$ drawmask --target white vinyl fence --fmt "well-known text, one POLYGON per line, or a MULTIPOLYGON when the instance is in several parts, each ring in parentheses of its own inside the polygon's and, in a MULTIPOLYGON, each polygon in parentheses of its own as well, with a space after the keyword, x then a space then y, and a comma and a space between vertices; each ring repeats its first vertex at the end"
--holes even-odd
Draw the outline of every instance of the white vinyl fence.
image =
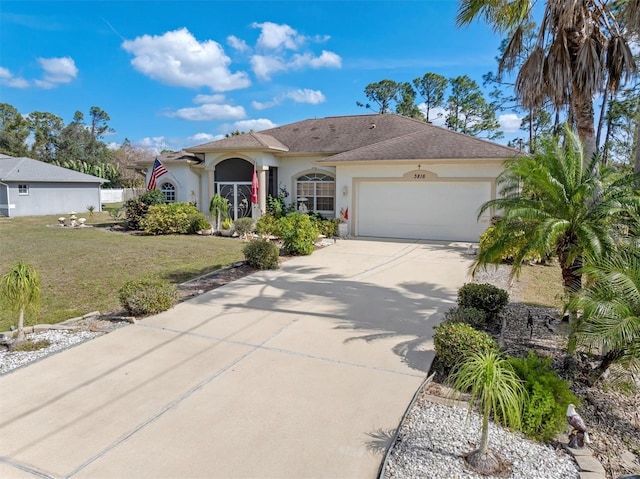
POLYGON ((138 196, 144 193, 146 191, 142 188, 122 188, 120 189, 101 189, 100 192, 101 204, 117 203, 124 202, 130 199, 138 196))

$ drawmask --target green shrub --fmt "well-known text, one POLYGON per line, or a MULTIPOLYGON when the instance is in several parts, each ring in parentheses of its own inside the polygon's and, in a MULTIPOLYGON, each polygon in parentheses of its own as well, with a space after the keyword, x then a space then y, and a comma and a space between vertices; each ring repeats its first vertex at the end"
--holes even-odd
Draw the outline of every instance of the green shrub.
MULTIPOLYGON (((526 243, 526 239, 524 231, 515 234, 515 241, 512 242, 512 247, 504 251, 502 257, 502 261, 510 263, 513 262, 514 257, 517 253, 526 243)), ((493 246, 494 242, 496 226, 491 224, 481 235, 479 241, 479 248, 482 250, 487 250, 493 246)), ((544 256, 539 253, 532 253, 524 257, 524 261, 533 262, 540 262, 544 256)))
POLYGON ((243 251, 247 263, 252 267, 260 269, 278 269, 279 248, 274 243, 264 239, 258 239, 246 244, 243 251))
POLYGON ((318 230, 313 224, 308 215, 296 212, 292 212, 279 220, 280 226, 280 235, 283 242, 283 248, 288 254, 297 255, 306 255, 311 254, 314 250, 314 243, 318 236, 318 230))
POLYGON ((281 188, 277 196, 273 196, 269 195, 267 199, 267 213, 273 216, 277 219, 279 219, 294 211, 295 211, 295 206, 290 204, 288 206, 285 201, 285 200, 289 195, 285 188, 281 188))
POLYGON ((489 334, 473 329, 469 324, 445 322, 435 328, 434 341, 434 345, 440 366, 444 369, 444 372, 449 372, 472 353, 484 353, 493 351, 498 352, 499 348, 495 340, 489 334))
POLYGON ((143 194, 136 198, 133 198, 124 203, 123 208, 126 212, 126 222, 128 228, 136 230, 140 229, 140 221, 147 215, 149 207, 153 205, 160 205, 165 203, 165 197, 161 190, 152 190, 143 194))
POLYGON ((509 302, 509 296, 506 291, 487 283, 481 284, 471 283, 467 283, 460 288, 458 292, 457 302, 460 307, 471 307, 482 310, 487 314, 487 319, 491 320, 496 318, 509 302))
POLYGON ((238 218, 234 223, 235 231, 241 236, 246 236, 254 230, 254 222, 252 218, 248 217, 238 218))
POLYGON ((259 218, 257 222, 255 227, 256 231, 259 235, 268 237, 272 235, 276 237, 280 237, 280 227, 279 222, 276 217, 269 213, 266 213, 259 218))
POLYGON ((121 306, 132 316, 141 316, 158 313, 166 310, 172 307, 178 301, 178 292, 176 287, 168 282, 159 280, 144 279, 142 280, 131 280, 125 283, 119 291, 119 298, 121 306))
POLYGON ((528 356, 524 358, 509 358, 509 362, 518 376, 523 382, 528 394, 523 410, 522 425, 522 432, 534 439, 547 442, 551 440, 566 427, 566 411, 569 404, 578 404, 579 402, 569 387, 568 383, 560 378, 556 372, 551 368, 551 358, 539 357, 530 350, 528 356))
POLYGON ((472 307, 457 307, 451 309, 445 313, 445 321, 455 323, 464 323, 481 330, 485 325, 487 317, 486 311, 472 307))
POLYGON ((225 218, 221 223, 221 229, 226 230, 231 230, 233 227, 233 220, 229 219, 231 218, 225 218))
POLYGON ((193 213, 188 215, 189 222, 190 224, 188 232, 192 234, 196 233, 202 230, 207 230, 211 228, 211 226, 206 217, 203 213, 193 213))
POLYGON ((309 215, 314 225, 318 230, 319 234, 329 237, 337 236, 339 219, 325 219, 319 213, 314 213, 309 215))
POLYGON ((147 234, 159 235, 160 234, 185 234, 190 232, 191 225, 190 216, 199 214, 197 208, 191 204, 174 202, 160 205, 156 205, 150 206, 147 215, 140 221, 140 225, 147 234))

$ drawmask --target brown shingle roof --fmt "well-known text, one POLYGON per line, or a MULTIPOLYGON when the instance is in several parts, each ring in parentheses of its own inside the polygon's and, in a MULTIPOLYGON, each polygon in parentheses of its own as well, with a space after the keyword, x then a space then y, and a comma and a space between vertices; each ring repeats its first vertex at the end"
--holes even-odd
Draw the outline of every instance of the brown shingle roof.
POLYGON ((519 155, 518 151, 495 143, 461 134, 416 120, 395 114, 371 114, 367 115, 341 116, 305 120, 254 133, 243 134, 188 148, 187 151, 195 153, 210 151, 234 149, 267 149, 293 153, 313 153, 325 155, 334 155, 319 161, 329 162, 412 159, 471 158, 507 158, 519 155))
POLYGON ((192 152, 201 152, 215 150, 238 149, 264 149, 280 151, 288 151, 288 147, 272 136, 267 134, 251 132, 225 138, 219 140, 188 148, 187 151, 192 152))
POLYGON ((427 128, 395 138, 386 140, 325 158, 318 161, 325 163, 339 163, 353 161, 376 161, 398 159, 396 160, 447 159, 511 158, 522 155, 521 152, 512 148, 431 125, 425 124, 427 128))

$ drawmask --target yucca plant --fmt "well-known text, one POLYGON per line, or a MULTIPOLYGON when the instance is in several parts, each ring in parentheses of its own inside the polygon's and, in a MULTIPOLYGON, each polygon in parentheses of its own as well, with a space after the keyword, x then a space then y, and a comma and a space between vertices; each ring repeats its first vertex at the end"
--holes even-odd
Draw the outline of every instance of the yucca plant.
POLYGON ((24 262, 19 261, 12 266, 9 271, 0 278, 0 292, 3 301, 7 303, 10 309, 19 315, 18 320, 17 335, 15 345, 24 341, 24 318, 25 312, 37 313, 40 307, 41 287, 41 281, 40 276, 34 267, 24 262))
POLYGON ((495 351, 470 354, 459 366, 450 379, 453 388, 458 392, 470 394, 469 407, 469 414, 476 405, 482 415, 481 436, 479 446, 466 457, 467 462, 475 469, 483 474, 490 474, 497 471, 500 467, 500 462, 496 455, 490 451, 488 438, 489 422, 492 417, 497 418, 506 426, 519 428, 521 423, 522 409, 526 392, 521 381, 508 362, 495 351))

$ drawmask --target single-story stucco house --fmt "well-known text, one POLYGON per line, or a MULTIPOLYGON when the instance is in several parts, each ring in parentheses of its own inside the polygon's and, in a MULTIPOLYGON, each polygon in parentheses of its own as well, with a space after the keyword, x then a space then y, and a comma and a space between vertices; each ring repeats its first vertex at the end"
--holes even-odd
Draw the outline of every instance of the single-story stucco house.
POLYGON ((100 211, 100 187, 107 180, 25 157, 16 157, 0 154, 0 215, 9 217, 57 214, 67 214, 72 211, 81 212, 86 211, 87 206, 94 206, 96 211, 100 211))
MULTIPOLYGON (((298 207, 302 204, 310 211, 316 211, 329 218, 338 216, 340 211, 348 209, 350 234, 360 236, 446 240, 475 241, 489 224, 490 214, 477 219, 480 204, 496 197, 496 180, 505 160, 522 154, 518 150, 394 114, 377 114, 310 119, 262 131, 242 134, 199 145, 158 157, 170 173, 161 176, 157 184, 169 201, 192 201, 205 213, 211 197, 218 192, 229 200, 233 217, 252 216, 256 218, 265 211, 267 198, 283 191, 288 193, 287 200, 298 207), (251 206, 251 187, 254 167, 259 181, 258 207, 251 206)), ((151 172, 151 161, 139 165, 147 168, 147 180, 151 172)))

